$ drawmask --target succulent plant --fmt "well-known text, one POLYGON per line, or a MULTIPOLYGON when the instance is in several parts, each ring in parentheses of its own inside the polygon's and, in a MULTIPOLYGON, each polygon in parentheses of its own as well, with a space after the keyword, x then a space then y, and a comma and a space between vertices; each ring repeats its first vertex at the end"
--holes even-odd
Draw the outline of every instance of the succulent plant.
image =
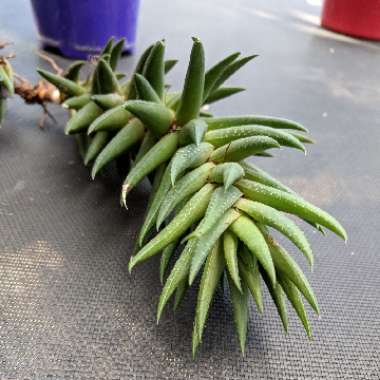
POLYGON ((161 255, 159 274, 163 288, 158 302, 157 317, 159 321, 169 299, 173 296, 176 309, 189 287, 200 278, 193 330, 193 355, 201 341, 211 302, 218 286, 227 279, 237 334, 241 349, 244 353, 248 321, 248 300, 251 293, 259 311, 263 312, 262 283, 267 287, 286 331, 288 323, 286 299, 290 301, 309 336, 311 331, 304 304, 305 299, 315 312, 320 313, 316 297, 306 277, 292 256, 271 235, 271 229, 279 231, 293 243, 305 257, 309 265, 313 266, 313 255, 310 245, 303 232, 285 213, 293 214, 323 233, 326 228, 346 240, 346 232, 339 222, 327 213, 313 205, 264 171, 246 160, 251 156, 271 156, 268 150, 284 146, 305 152, 304 143, 313 143, 302 124, 286 119, 257 115, 215 117, 204 111, 204 105, 237 93, 243 89, 224 85, 227 79, 255 56, 241 57, 239 53, 232 54, 206 70, 203 45, 200 40, 194 38, 184 86, 182 92, 173 92, 165 82, 165 74, 177 61, 165 59, 165 42, 159 41, 149 47, 142 55, 131 78, 121 81, 122 75, 116 69, 123 41, 110 41, 96 61, 92 74, 85 81, 79 80, 79 69, 68 78, 39 69, 40 74, 60 90, 65 100, 62 105, 70 110, 72 115, 65 128, 66 133, 77 137, 86 165, 92 163, 91 174, 93 178, 111 162, 117 162, 128 171, 123 181, 120 204, 125 205, 128 193, 147 176, 152 181, 152 189, 145 216, 129 266, 130 271, 138 264, 156 255, 161 255))
MULTIPOLYGON (((28 104, 37 104, 41 106, 44 112, 39 124, 40 127, 43 128, 46 116, 48 116, 55 120, 53 116, 49 112, 46 105, 48 103, 59 103, 61 99, 61 94, 54 85, 44 80, 40 80, 37 84, 33 84, 15 72, 14 71, 10 62, 10 58, 14 58, 16 54, 12 53, 4 56, 0 54, 0 128, 1 126, 5 112, 7 98, 13 96, 14 94, 20 97, 28 104)), ((61 70, 51 58, 41 53, 38 53, 42 58, 49 61, 49 62, 55 69, 59 71, 61 70)), ((12 43, 9 42, 0 42, 0 50, 12 43)), ((65 72, 62 71, 65 76, 69 71, 65 72)), ((73 66, 78 66, 77 61, 73 66)))
MULTIPOLYGON (((0 128, 2 123, 5 112, 6 105, 6 101, 7 97, 14 95, 14 87, 13 70, 8 58, 0 55, 0 128)), ((4 44, 0 44, 0 49, 6 45, 4 44)))

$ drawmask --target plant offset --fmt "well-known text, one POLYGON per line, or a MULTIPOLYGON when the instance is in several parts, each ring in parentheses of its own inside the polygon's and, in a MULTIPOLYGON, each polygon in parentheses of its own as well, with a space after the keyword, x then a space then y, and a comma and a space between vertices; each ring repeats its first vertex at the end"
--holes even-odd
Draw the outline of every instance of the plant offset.
POLYGON ((159 274, 163 288, 158 302, 157 313, 158 322, 170 298, 174 297, 174 308, 178 307, 188 288, 200 277, 192 339, 194 356, 201 341, 210 306, 218 286, 227 279, 237 334, 241 349, 244 353, 248 321, 248 299, 252 296, 259 311, 263 312, 262 289, 264 283, 276 306, 285 331, 288 325, 286 298, 290 301, 309 336, 311 332, 304 304, 305 299, 315 312, 319 313, 318 303, 308 280, 292 256, 271 235, 271 229, 279 231, 303 254, 309 265, 313 266, 313 255, 310 245, 303 232, 285 213, 294 214, 324 234, 325 227, 346 240, 346 232, 336 219, 307 201, 264 171, 246 160, 251 156, 271 156, 270 150, 284 146, 305 152, 304 144, 312 142, 301 124, 286 119, 257 115, 215 117, 205 112, 203 106, 236 93, 243 89, 223 85, 227 79, 255 56, 241 58, 239 53, 232 54, 206 70, 203 45, 194 37, 187 73, 182 92, 173 92, 165 82, 165 74, 176 64, 175 60, 165 60, 165 44, 161 40, 149 47, 142 55, 131 78, 126 81, 116 69, 123 41, 115 42, 111 39, 96 62, 92 75, 82 82, 77 74, 69 78, 41 70, 40 75, 53 84, 61 91, 63 106, 73 111, 64 131, 76 136, 86 165, 91 164, 93 178, 113 161, 126 172, 121 191, 121 204, 126 206, 128 193, 147 176, 152 183, 152 189, 145 216, 129 266, 130 272, 137 265, 156 255, 161 255, 159 274))

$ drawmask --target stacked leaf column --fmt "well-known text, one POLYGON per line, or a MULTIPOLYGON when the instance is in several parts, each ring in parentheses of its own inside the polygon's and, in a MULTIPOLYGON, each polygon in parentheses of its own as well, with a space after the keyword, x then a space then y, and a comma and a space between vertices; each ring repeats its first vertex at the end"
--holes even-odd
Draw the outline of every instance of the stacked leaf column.
POLYGON ((332 216, 308 202, 264 171, 244 160, 251 156, 271 156, 270 149, 284 146, 305 152, 304 143, 312 143, 303 126, 290 120, 258 115, 215 117, 205 112, 203 106, 236 93, 243 89, 224 85, 227 79, 255 56, 241 58, 239 53, 233 53, 206 71, 203 44, 194 37, 187 73, 182 92, 173 92, 165 82, 165 75, 175 64, 176 60, 164 60, 165 44, 161 40, 149 47, 142 55, 131 78, 127 79, 116 69, 123 41, 109 41, 98 60, 91 75, 84 81, 38 70, 41 75, 61 90, 63 105, 73 112, 66 126, 65 133, 76 136, 86 165, 91 164, 93 178, 112 162, 116 162, 121 171, 127 171, 121 190, 121 204, 126 206, 128 193, 146 177, 152 181, 152 191, 133 255, 129 264, 130 271, 138 264, 156 255, 161 255, 159 272, 163 288, 158 304, 157 317, 158 321, 168 301, 173 295, 176 309, 188 288, 199 276, 200 280, 193 330, 193 354, 201 341, 209 309, 217 287, 225 277, 228 281, 236 329, 241 349, 244 353, 248 321, 248 298, 251 293, 259 311, 263 312, 262 283, 267 287, 273 299, 285 330, 288 324, 285 298, 290 301, 309 335, 311 331, 304 306, 303 299, 319 314, 317 300, 306 277, 294 259, 270 234, 271 229, 279 231, 297 247, 312 267, 313 261, 312 250, 303 232, 286 214, 294 214, 322 232, 327 228, 346 240, 346 231, 332 216))

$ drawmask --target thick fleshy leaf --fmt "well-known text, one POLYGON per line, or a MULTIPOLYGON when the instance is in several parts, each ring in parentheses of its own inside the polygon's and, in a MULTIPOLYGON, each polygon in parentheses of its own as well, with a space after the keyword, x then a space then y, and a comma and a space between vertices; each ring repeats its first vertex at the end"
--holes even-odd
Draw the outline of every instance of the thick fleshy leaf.
POLYGON ((144 65, 142 74, 147 80, 155 91, 159 98, 162 99, 164 91, 164 86, 165 64, 164 60, 165 50, 165 45, 163 41, 157 41, 154 45, 149 54, 144 65))
POLYGON ((312 289, 306 277, 303 273, 301 269, 291 256, 290 256, 286 250, 277 243, 274 240, 271 236, 267 235, 266 238, 276 270, 283 274, 294 283, 304 296, 307 300, 316 313, 319 314, 319 307, 316 298, 312 289))
POLYGON ((146 131, 138 151, 135 157, 134 158, 134 165, 135 165, 140 161, 142 157, 144 157, 147 152, 154 146, 157 141, 157 139, 153 133, 149 131, 146 131))
POLYGON ((109 139, 109 133, 104 131, 100 131, 95 134, 90 143, 88 146, 84 159, 84 164, 87 166, 89 162, 96 158, 96 157, 107 143, 109 139))
POLYGON ((69 79, 65 78, 61 76, 42 69, 37 69, 37 71, 42 77, 55 86, 60 90, 66 95, 71 96, 76 96, 84 94, 86 92, 85 88, 73 81, 69 79))
POLYGON ((259 269, 259 265, 256 257, 253 256, 245 245, 240 249, 239 256, 239 271, 241 278, 242 282, 244 282, 250 291, 253 298, 260 313, 264 312, 263 311, 263 303, 261 285, 261 279, 259 269))
POLYGON ((242 161, 238 163, 243 167, 245 173, 245 177, 250 180, 281 190, 286 192, 293 193, 291 189, 273 177, 263 170, 251 163, 242 161))
POLYGON ((160 165, 170 159, 176 150, 178 145, 178 133, 174 132, 175 133, 170 133, 162 137, 141 159, 131 170, 123 183, 121 197, 122 204, 126 205, 126 197, 129 191, 135 186, 147 175, 160 165))
POLYGON ((154 102, 159 103, 160 103, 160 98, 157 94, 153 87, 150 84, 147 79, 146 79, 141 75, 136 73, 135 76, 135 83, 138 95, 141 100, 154 102))
POLYGON ((236 58, 240 55, 239 51, 228 56, 213 66, 206 72, 205 77, 204 89, 203 100, 205 101, 213 88, 216 82, 221 76, 222 74, 229 65, 231 63, 236 60, 236 58))
POLYGON ((202 43, 197 38, 193 38, 193 45, 190 58, 190 62, 188 68, 179 106, 176 114, 176 118, 178 125, 184 125, 193 119, 198 117, 200 108, 203 101, 203 93, 205 77, 204 49, 202 43))
POLYGON ((131 113, 126 110, 123 105, 110 109, 102 114, 92 122, 88 129, 88 134, 94 133, 94 132, 102 130, 112 130, 119 129, 125 126, 132 117, 131 113))
POLYGON ((309 338, 311 337, 312 333, 305 308, 299 291, 295 285, 288 279, 284 276, 280 274, 278 277, 278 280, 282 287, 287 297, 291 303, 302 323, 309 338))
POLYGON ((89 94, 81 94, 83 95, 75 96, 71 97, 65 100, 65 102, 61 104, 63 108, 69 109, 72 110, 78 110, 85 106, 85 105, 91 101, 91 95, 89 94))
POLYGON ((248 291, 247 286, 243 282, 242 289, 238 289, 230 276, 228 276, 231 300, 233 308, 233 314, 234 318, 235 326, 240 346, 241 351, 244 356, 246 338, 247 334, 248 320, 248 291))
POLYGON ((275 128, 296 130, 300 131, 307 132, 307 129, 299 123, 287 119, 261 115, 245 115, 241 116, 214 117, 205 119, 207 123, 210 130, 245 125, 254 124, 272 127, 275 128))
POLYGON ((125 103, 123 107, 141 120, 147 128, 149 128, 156 136, 160 136, 167 132, 172 124, 174 117, 174 113, 168 108, 162 104, 140 100, 132 100, 125 103))
POLYGON ((165 74, 166 74, 171 71, 178 62, 178 60, 174 59, 170 59, 166 60, 164 64, 164 68, 165 74))
POLYGON ((193 254, 189 277, 189 285, 192 284, 201 268, 209 253, 218 240, 232 223, 238 218, 240 214, 235 209, 230 209, 216 222, 212 229, 211 229, 205 234, 201 238, 197 239, 197 242, 195 250, 193 254))
POLYGON ((200 145, 192 144, 183 147, 177 150, 174 156, 172 161, 171 172, 171 179, 173 186, 175 183, 177 178, 187 170, 185 169, 196 167, 202 164, 207 161, 210 155, 214 148, 211 144, 207 143, 201 143, 200 145))
MULTIPOLYGON (((133 74, 137 73, 142 74, 143 74, 144 64, 145 66, 146 61, 150 54, 151 50, 152 50, 154 45, 153 44, 149 46, 145 49, 145 50, 141 55, 135 67, 134 73, 133 74)), ((125 94, 128 96, 128 99, 135 99, 136 97, 136 90, 134 82, 134 74, 125 94)))
POLYGON ((196 193, 186 204, 182 209, 164 229, 160 232, 135 255, 131 257, 129 265, 129 271, 131 271, 135 265, 155 255, 171 243, 183 235, 191 225, 199 220, 204 215, 213 190, 214 186, 210 184, 206 184, 203 188, 196 193))
POLYGON ((267 272, 272 284, 276 284, 276 273, 275 268, 271 254, 266 241, 261 232, 254 222, 246 216, 242 215, 230 226, 231 231, 236 234, 239 239, 246 245, 250 252, 254 255, 265 270, 267 272))
POLYGON ((242 288, 240 279, 238 263, 238 240, 237 236, 230 231, 226 230, 223 235, 223 251, 227 269, 232 281, 234 282, 236 288, 241 292, 242 288))
POLYGON ((233 162, 218 164, 212 171, 210 175, 210 180, 219 183, 223 183, 225 190, 228 190, 230 186, 232 186, 235 182, 243 177, 245 172, 241 165, 237 163, 233 162))
POLYGON ((286 299, 284 291, 278 281, 274 286, 270 280, 263 268, 261 268, 260 272, 269 292, 276 307, 282 323, 285 333, 287 333, 288 329, 288 317, 286 303, 286 299))
POLYGON ((164 248, 161 255, 160 262, 159 275, 161 284, 165 283, 164 282, 165 272, 170 260, 178 245, 178 240, 176 240, 164 248))
POLYGON ((214 191, 207 209, 205 216, 202 221, 197 227, 190 235, 190 236, 199 238, 210 230, 220 219, 225 212, 231 208, 242 195, 242 194, 236 187, 232 186, 227 190, 223 190, 225 188, 219 187, 214 191))
POLYGON ((220 87, 211 93, 206 100, 207 104, 210 104, 220 100, 234 95, 243 91, 245 91, 245 88, 239 87, 220 87))
POLYGON ((138 240, 140 248, 142 246, 147 235, 152 228, 154 226, 159 208, 171 186, 170 173, 170 164, 166 166, 166 167, 164 172, 159 180, 159 184, 156 191, 151 193, 148 205, 143 224, 140 230, 138 240))
POLYGON ((80 78, 80 71, 86 63, 86 61, 77 60, 79 61, 75 61, 71 64, 65 70, 63 74, 64 77, 75 82, 78 82, 80 78))
POLYGON ((124 97, 118 94, 114 93, 109 93, 107 94, 100 94, 91 96, 91 100, 92 100, 99 106, 105 110, 106 110, 122 105, 125 101, 124 97))
POLYGON ((243 125, 245 126, 240 126, 221 129, 209 131, 205 136, 205 141, 206 141, 212 144, 216 147, 219 147, 230 142, 241 138, 255 136, 265 136, 270 137, 274 139, 281 145, 291 147, 306 152, 305 148, 301 142, 296 138, 292 135, 284 131, 276 129, 270 127, 251 125, 243 125))
POLYGON ((125 38, 122 38, 116 42, 112 48, 110 52, 110 66, 114 71, 116 68, 124 48, 125 38))
POLYGON ((173 311, 175 312, 178 308, 183 299, 187 289, 188 289, 188 286, 186 278, 179 283, 175 292, 175 298, 173 306, 173 311))
POLYGON ((177 261, 176 262, 169 276, 161 293, 158 305, 157 312, 157 323, 160 319, 163 311, 166 304, 180 283, 184 280, 186 280, 189 271, 192 253, 195 245, 195 241, 189 241, 186 245, 177 261))
POLYGON ((69 120, 66 125, 65 130, 65 134, 72 134, 80 132, 87 129, 93 121, 97 119, 104 111, 92 101, 90 101, 73 116, 69 120))
POLYGON ((230 63, 226 69, 225 69, 221 75, 216 81, 210 93, 212 95, 215 90, 216 90, 228 79, 236 72, 246 64, 259 55, 250 55, 252 56, 243 57, 230 63))
POLYGON ((209 176, 210 172, 214 166, 212 163, 206 163, 188 173, 179 180, 170 190, 166 195, 161 204, 157 218, 156 225, 157 231, 164 221, 170 214, 179 203, 184 199, 197 191, 205 185, 209 176))
POLYGON ((235 184, 248 198, 266 204, 279 210, 293 214, 310 221, 321 225, 329 229, 345 240, 347 240, 347 235, 345 230, 337 220, 326 212, 306 201, 297 195, 285 192, 253 181, 242 179, 235 184))
POLYGON ((5 67, 0 64, 0 84, 6 88, 8 92, 8 96, 13 96, 14 92, 14 86, 13 81, 9 76, 5 69, 5 67))
POLYGON ((180 131, 180 145, 185 145, 193 143, 198 147, 202 141, 207 130, 207 126, 206 122, 202 119, 198 118, 199 119, 194 119, 187 123, 180 131))
POLYGON ((299 140, 300 142, 308 144, 315 144, 315 140, 304 134, 298 133, 299 132, 290 131, 289 133, 299 140))
POLYGON ((119 86, 118 81, 108 62, 103 59, 98 60, 98 64, 96 72, 98 84, 98 89, 100 94, 107 94, 121 91, 119 86))
POLYGON ((277 141, 272 138, 264 136, 254 136, 252 137, 248 137, 235 140, 216 149, 211 155, 211 160, 216 162, 235 161, 239 161, 252 155, 267 149, 274 148, 279 148, 280 146, 277 141))
POLYGON ((113 45, 115 41, 115 39, 112 35, 107 41, 107 42, 103 48, 100 53, 100 56, 109 55, 111 52, 113 45))
POLYGON ((98 156, 93 166, 91 174, 92 178, 94 179, 97 173, 110 162, 129 150, 129 148, 142 139, 144 134, 144 126, 138 119, 133 119, 114 136, 104 148, 98 156))
POLYGON ((223 272, 225 264, 220 242, 218 240, 208 257, 203 271, 198 293, 196 309, 196 323, 199 341, 201 341, 205 324, 213 297, 221 276, 223 272))
POLYGON ((256 221, 260 223, 274 228, 285 235, 287 237, 302 251, 312 267, 313 264, 313 254, 310 245, 301 229, 290 219, 288 218, 282 213, 271 207, 258 202, 256 202, 242 198, 234 206, 243 211, 256 221))

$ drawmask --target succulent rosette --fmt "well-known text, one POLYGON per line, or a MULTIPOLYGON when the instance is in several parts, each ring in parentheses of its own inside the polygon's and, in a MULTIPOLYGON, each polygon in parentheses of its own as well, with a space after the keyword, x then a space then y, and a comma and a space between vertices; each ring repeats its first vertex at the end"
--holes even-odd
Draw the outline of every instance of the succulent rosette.
POLYGON ((165 75, 175 64, 176 60, 165 60, 165 42, 159 41, 149 47, 142 55, 131 78, 127 79, 116 69, 124 41, 110 40, 97 60, 91 75, 84 81, 79 78, 81 63, 73 64, 75 75, 62 76, 39 70, 40 74, 60 90, 64 106, 73 112, 64 131, 76 136, 86 165, 92 164, 91 174, 93 178, 114 161, 126 172, 121 191, 121 204, 126 206, 128 193, 146 177, 151 180, 152 189, 145 216, 136 243, 136 250, 130 259, 129 270, 156 255, 161 255, 159 274, 163 288, 158 302, 157 321, 172 296, 176 309, 191 285, 200 277, 193 330, 193 355, 201 341, 210 306, 217 288, 225 279, 228 284, 237 334, 241 349, 244 353, 248 322, 248 299, 252 296, 259 312, 263 312, 262 290, 265 284, 274 302, 285 330, 288 324, 286 298, 290 302, 310 337, 311 330, 303 301, 307 301, 317 314, 319 309, 315 295, 305 275, 291 254, 274 239, 270 232, 275 229, 290 240, 312 267, 313 253, 305 234, 287 214, 293 214, 322 232, 328 229, 346 240, 346 232, 337 220, 324 211, 313 205, 267 173, 247 160, 250 156, 273 156, 269 151, 283 146, 305 152, 305 144, 312 142, 303 126, 296 122, 281 118, 258 115, 229 116, 215 117, 205 111, 205 105, 240 92, 242 88, 225 86, 225 82, 238 70, 256 56, 240 57, 239 53, 231 54, 206 70, 203 44, 195 37, 182 92, 173 92, 165 82, 165 75))

